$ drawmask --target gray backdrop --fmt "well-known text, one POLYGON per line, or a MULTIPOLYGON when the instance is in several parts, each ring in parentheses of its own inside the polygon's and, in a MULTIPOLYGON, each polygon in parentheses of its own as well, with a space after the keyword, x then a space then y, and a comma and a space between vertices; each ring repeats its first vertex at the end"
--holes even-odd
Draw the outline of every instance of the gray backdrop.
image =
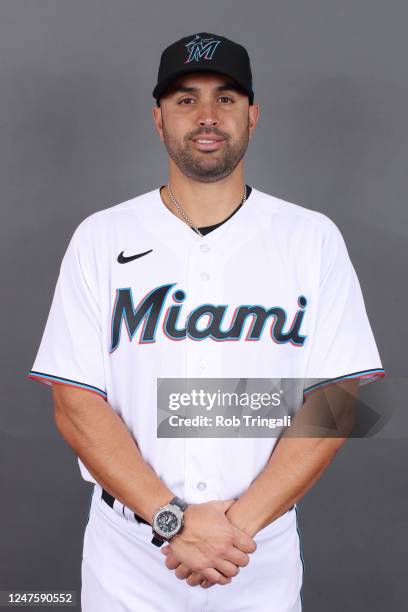
MULTIPOLYGON (((260 123, 247 155, 247 182, 261 190, 328 214, 342 231, 361 283, 369 316, 388 377, 405 377, 407 336, 406 318, 407 194, 407 129, 406 28, 408 9, 402 0, 272 1, 224 0, 220 2, 103 0, 2 0, 0 6, 1 149, 2 265, 3 312, 2 407, 0 414, 0 589, 76 589, 79 599, 81 550, 91 488, 81 480, 75 456, 55 430, 50 390, 26 378, 41 338, 63 254, 74 229, 87 215, 154 188, 166 180, 166 155, 151 122, 152 91, 161 50, 177 38, 202 30, 223 34, 247 45, 252 61, 256 98, 262 107, 260 123)), ((405 611, 407 510, 406 434, 397 439, 349 440, 319 483, 300 504, 300 523, 305 562, 304 612, 405 611)), ((386 381, 373 383, 382 394, 386 381)), ((390 401, 392 384, 384 396, 390 401)))

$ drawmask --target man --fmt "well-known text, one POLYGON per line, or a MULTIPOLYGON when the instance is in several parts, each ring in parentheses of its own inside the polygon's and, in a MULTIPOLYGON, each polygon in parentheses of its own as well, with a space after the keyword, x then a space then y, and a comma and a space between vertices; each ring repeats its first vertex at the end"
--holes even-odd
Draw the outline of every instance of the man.
POLYGON ((295 505, 327 467, 347 436, 179 437, 158 435, 158 379, 312 379, 315 384, 302 387, 303 404, 296 417, 299 421, 313 396, 336 383, 352 398, 360 385, 384 375, 357 277, 338 228, 325 215, 271 196, 245 184, 243 158, 259 118, 259 106, 255 104, 249 56, 243 46, 211 33, 200 33, 180 39, 162 52, 153 111, 154 125, 169 154, 167 185, 91 215, 79 224, 65 253, 41 345, 29 376, 52 386, 57 429, 76 453, 83 478, 94 484, 84 543, 81 598, 83 611, 247 611, 298 612, 301 608, 302 564, 295 505))

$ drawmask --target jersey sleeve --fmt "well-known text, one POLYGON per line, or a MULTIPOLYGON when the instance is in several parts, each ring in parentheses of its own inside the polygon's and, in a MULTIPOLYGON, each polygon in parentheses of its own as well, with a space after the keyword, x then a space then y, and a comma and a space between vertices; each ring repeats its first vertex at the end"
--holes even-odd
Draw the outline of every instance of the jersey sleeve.
POLYGON ((311 332, 311 341, 304 383, 304 396, 325 385, 349 378, 359 378, 359 386, 382 378, 385 374, 366 310, 363 295, 357 275, 349 256, 342 234, 333 221, 327 218, 328 228, 323 241, 321 257, 321 269, 316 304, 316 314, 314 326, 311 332))
POLYGON ((53 382, 84 389, 97 394, 107 399, 104 368, 101 311, 98 298, 95 264, 91 249, 89 234, 86 230, 86 223, 82 222, 77 228, 72 236, 62 261, 49 313, 34 363, 27 377, 51 386, 53 382))

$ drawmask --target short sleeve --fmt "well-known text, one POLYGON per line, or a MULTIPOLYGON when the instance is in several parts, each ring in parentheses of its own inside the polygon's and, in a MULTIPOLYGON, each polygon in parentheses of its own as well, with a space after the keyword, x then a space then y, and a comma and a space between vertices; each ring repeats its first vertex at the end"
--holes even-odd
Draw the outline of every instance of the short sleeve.
POLYGON ((97 286, 90 248, 89 234, 84 231, 85 222, 81 222, 73 234, 63 258, 50 309, 36 357, 28 376, 49 386, 53 383, 59 383, 85 389, 106 398, 106 390, 103 355, 103 345, 100 307, 98 301, 97 286))
POLYGON ((363 295, 357 275, 351 261, 343 238, 340 231, 334 223, 326 217, 328 227, 322 244, 321 267, 317 299, 315 303, 316 312, 315 321, 311 334, 311 340, 304 384, 304 396, 320 387, 349 378, 358 378, 360 386, 379 379, 385 374, 366 310, 363 295))

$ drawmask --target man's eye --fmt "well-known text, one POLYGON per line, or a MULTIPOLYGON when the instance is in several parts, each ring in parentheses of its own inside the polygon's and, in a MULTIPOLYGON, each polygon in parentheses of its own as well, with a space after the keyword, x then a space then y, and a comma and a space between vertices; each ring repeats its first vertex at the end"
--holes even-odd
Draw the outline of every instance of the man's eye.
MULTIPOLYGON (((193 103, 194 103, 194 99, 190 97, 186 97, 188 98, 184 98, 179 101, 178 104, 183 105, 189 105, 193 103)), ((222 97, 217 98, 223 102, 233 102, 232 98, 231 98, 228 96, 220 96, 222 97)))

